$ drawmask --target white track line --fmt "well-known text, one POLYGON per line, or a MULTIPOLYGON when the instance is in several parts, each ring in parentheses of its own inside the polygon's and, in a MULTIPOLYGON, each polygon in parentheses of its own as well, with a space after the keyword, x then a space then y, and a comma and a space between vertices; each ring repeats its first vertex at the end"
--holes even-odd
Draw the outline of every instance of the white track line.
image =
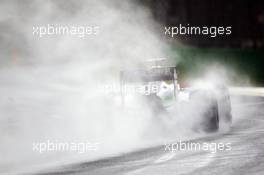
POLYGON ((155 164, 162 163, 170 160, 174 158, 176 154, 173 152, 169 152, 171 153, 167 153, 161 156, 161 157, 154 161, 155 164))

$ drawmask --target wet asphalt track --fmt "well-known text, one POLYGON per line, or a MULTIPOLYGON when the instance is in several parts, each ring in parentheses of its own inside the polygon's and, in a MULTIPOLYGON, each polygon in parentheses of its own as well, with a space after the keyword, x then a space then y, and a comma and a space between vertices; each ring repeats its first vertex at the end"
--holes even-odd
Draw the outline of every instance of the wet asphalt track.
POLYGON ((264 98, 256 97, 232 97, 233 119, 233 125, 231 131, 225 134, 219 134, 207 136, 193 141, 203 143, 203 142, 218 143, 231 143, 232 151, 217 151, 215 154, 208 151, 177 151, 173 152, 165 151, 165 146, 163 145, 153 148, 151 148, 120 156, 92 162, 86 162, 78 163, 63 167, 47 170, 37 174, 75 174, 79 175, 83 174, 88 175, 171 175, 184 174, 207 175, 212 175, 216 174, 225 175, 241 175, 256 174, 260 175, 264 174, 264 98))

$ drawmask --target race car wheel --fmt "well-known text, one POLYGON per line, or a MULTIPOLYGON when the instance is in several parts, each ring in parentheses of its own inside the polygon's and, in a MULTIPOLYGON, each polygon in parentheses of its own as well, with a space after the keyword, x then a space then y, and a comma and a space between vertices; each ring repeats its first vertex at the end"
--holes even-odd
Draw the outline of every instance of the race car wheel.
POLYGON ((208 132, 214 132, 218 131, 219 127, 219 119, 218 106, 217 99, 214 94, 210 91, 206 90, 195 90, 197 91, 191 93, 190 96, 190 100, 191 100, 194 107, 195 107, 197 118, 201 119, 200 120, 196 125, 194 128, 198 128, 199 131, 208 132))

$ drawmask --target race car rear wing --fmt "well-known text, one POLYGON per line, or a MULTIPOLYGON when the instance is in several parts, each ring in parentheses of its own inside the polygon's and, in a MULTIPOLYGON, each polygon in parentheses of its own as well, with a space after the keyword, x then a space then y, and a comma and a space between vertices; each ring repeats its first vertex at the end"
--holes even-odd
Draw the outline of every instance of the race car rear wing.
POLYGON ((177 79, 176 71, 176 67, 166 67, 160 68, 154 68, 142 70, 138 70, 122 71, 120 73, 120 77, 121 81, 126 82, 147 82, 160 81, 164 81, 173 80, 177 79))

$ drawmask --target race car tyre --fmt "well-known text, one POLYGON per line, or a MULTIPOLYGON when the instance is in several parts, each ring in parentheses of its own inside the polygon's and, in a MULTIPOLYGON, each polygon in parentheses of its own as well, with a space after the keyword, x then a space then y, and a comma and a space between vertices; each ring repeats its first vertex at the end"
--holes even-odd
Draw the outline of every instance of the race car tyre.
POLYGON ((197 123, 196 124, 195 128, 198 128, 199 131, 208 132, 214 132, 218 131, 219 127, 219 121, 218 104, 217 99, 214 94, 214 93, 208 90, 195 90, 197 91, 191 93, 190 95, 190 99, 195 106, 196 113, 194 113, 198 116, 195 116, 201 120, 197 123))

